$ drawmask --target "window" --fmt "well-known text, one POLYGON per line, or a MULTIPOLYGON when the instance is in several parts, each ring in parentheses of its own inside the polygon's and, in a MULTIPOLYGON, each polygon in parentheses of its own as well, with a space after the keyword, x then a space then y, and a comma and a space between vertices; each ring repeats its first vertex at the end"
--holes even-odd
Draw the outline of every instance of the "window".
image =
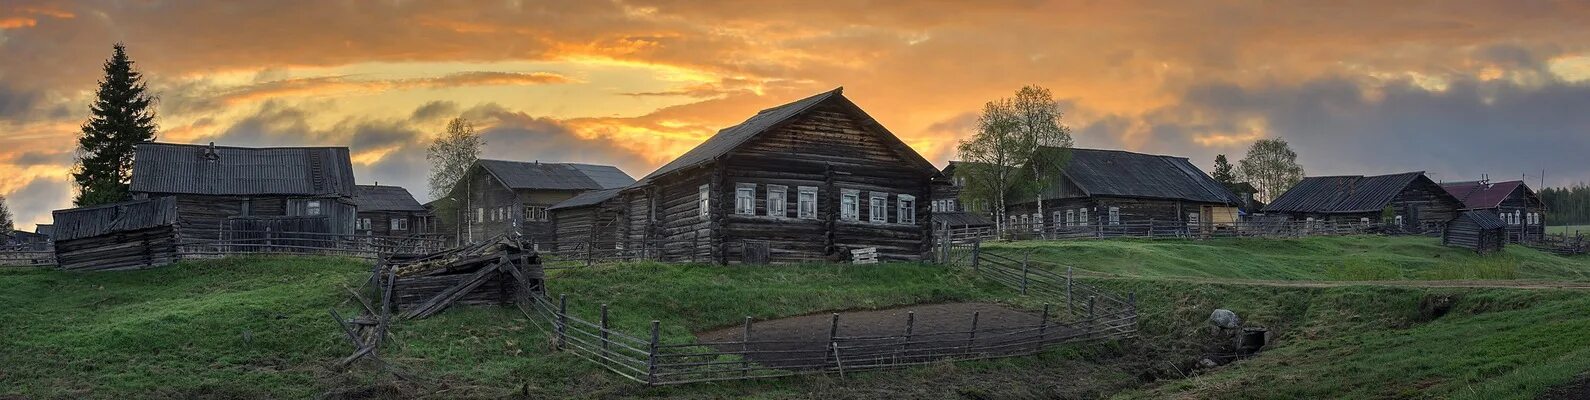
POLYGON ((1075 225, 1076 210, 1065 210, 1064 225, 1067 226, 1075 225))
POLYGON ((1031 215, 1033 224, 1032 229, 1035 232, 1041 232, 1043 227, 1044 223, 1041 213, 1035 213, 1031 215))
POLYGON ((946 199, 946 207, 945 211, 958 211, 957 199, 946 199))
POLYGON ((1528 223, 1531 225, 1539 225, 1540 221, 1539 214, 1537 213, 1528 213, 1528 223))
POLYGON ((476 219, 476 223, 480 223, 485 221, 485 213, 484 208, 477 208, 476 219))
POLYGON ((788 217, 786 203, 787 199, 786 194, 786 186, 780 185, 768 185, 766 203, 767 215, 775 217, 788 217))
POLYGON ((1370 222, 1370 218, 1366 217, 1362 217, 1359 222, 1363 225, 1368 225, 1370 222))
POLYGON ((702 220, 707 220, 710 216, 710 196, 709 185, 700 185, 698 189, 698 217, 702 220))
POLYGON ((888 219, 887 193, 879 192, 871 192, 869 198, 869 220, 874 223, 887 223, 888 219))
POLYGON ((1196 226, 1200 225, 1200 219, 1201 215, 1198 213, 1188 213, 1187 218, 1187 222, 1189 226, 1196 226))
POLYGON ((736 209, 736 213, 740 215, 756 215, 755 209, 756 207, 755 201, 756 183, 740 183, 736 185, 736 195, 735 199, 736 209))
MULTIPOLYGON (((1394 221, 1395 225, 1400 226, 1398 227, 1403 226, 1403 216, 1399 215, 1396 215, 1394 221)), ((1312 218, 1309 219, 1312 220, 1312 218)))
POLYGON ((903 224, 915 224, 915 212, 916 204, 913 196, 903 194, 898 196, 898 201, 897 222, 903 224))
POLYGON ((392 218, 390 221, 390 230, 408 230, 408 220, 404 218, 392 218))
POLYGON ((1019 225, 1017 226, 1023 226, 1030 225, 1030 220, 1028 215, 1022 214, 1024 215, 1019 215, 1017 220, 1019 225))
POLYGON ((817 219, 817 188, 810 186, 802 186, 798 188, 797 214, 800 219, 817 219))
POLYGON ((841 189, 840 218, 845 221, 859 221, 859 191, 854 189, 841 189))
POLYGON ((1078 220, 1080 226, 1088 226, 1090 222, 1088 215, 1088 208, 1078 208, 1078 220))
POLYGON ((541 222, 549 221, 549 214, 546 206, 532 205, 526 205, 524 208, 524 218, 528 221, 543 221, 541 222))
POLYGON ((305 215, 314 216, 322 215, 322 209, 320 200, 310 200, 306 202, 306 211, 305 215))
POLYGON ((1120 213, 1118 207, 1108 207, 1108 221, 1110 225, 1120 225, 1120 213))
POLYGON ((371 230, 371 218, 358 218, 356 225, 356 230, 371 230))

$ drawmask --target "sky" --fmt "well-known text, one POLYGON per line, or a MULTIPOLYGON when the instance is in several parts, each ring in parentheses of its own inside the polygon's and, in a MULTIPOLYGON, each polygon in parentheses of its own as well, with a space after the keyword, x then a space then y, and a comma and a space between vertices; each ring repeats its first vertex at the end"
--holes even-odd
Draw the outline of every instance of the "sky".
POLYGON ((955 156, 955 144, 971 135, 979 107, 1029 84, 1047 87, 1061 100, 1077 146, 1185 156, 1208 171, 1217 153, 1238 159, 1254 140, 1279 137, 1291 143, 1308 175, 1375 174, 1425 170, 1437 181, 1525 178, 1538 187, 1590 181, 1590 3, 1563 1, 838 1, 417 1, 62 1, 0 0, 0 188, 22 230, 50 220, 50 210, 70 207, 75 141, 113 43, 122 42, 158 99, 159 141, 244 146, 350 146, 359 183, 403 186, 427 201, 425 148, 453 117, 469 118, 486 138, 485 158, 609 164, 640 177, 718 131, 767 108, 836 87, 913 148, 940 166, 955 156))

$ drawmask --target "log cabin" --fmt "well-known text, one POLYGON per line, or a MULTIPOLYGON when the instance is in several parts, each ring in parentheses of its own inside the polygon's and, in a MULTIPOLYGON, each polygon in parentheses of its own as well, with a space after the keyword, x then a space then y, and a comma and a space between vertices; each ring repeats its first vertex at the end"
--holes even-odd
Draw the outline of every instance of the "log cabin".
POLYGON ((587 191, 624 188, 636 181, 631 177, 614 166, 565 163, 522 162, 497 160, 477 160, 450 190, 446 207, 456 214, 452 219, 459 225, 443 228, 442 232, 454 231, 459 243, 476 243, 501 235, 514 236, 538 249, 541 243, 550 243, 556 240, 555 229, 548 211, 550 207, 587 191))
POLYGON ((173 263, 180 259, 178 230, 180 223, 177 197, 165 196, 148 199, 54 211, 53 215, 56 239, 54 249, 59 269, 75 271, 116 270, 149 268, 173 263))
POLYGON ((1544 204, 1537 194, 1522 181, 1490 182, 1486 180, 1476 181, 1442 183, 1442 188, 1462 201, 1464 210, 1483 210, 1498 216, 1506 225, 1506 235, 1509 241, 1517 243, 1536 239, 1544 236, 1546 224, 1546 212, 1544 204))
POLYGON ((931 185, 939 170, 842 94, 841 88, 764 110, 741 123, 719 131, 709 139, 646 176, 622 193, 624 208, 622 225, 629 240, 664 241, 663 259, 711 261, 717 263, 785 263, 846 260, 853 249, 875 248, 881 260, 919 260, 930 247, 931 185))
POLYGON ((433 234, 434 221, 429 209, 423 206, 404 188, 396 186, 358 185, 354 201, 357 211, 357 218, 355 222, 355 232, 362 235, 402 237, 433 234))
POLYGON ((940 179, 935 179, 932 186, 932 222, 934 229, 949 229, 957 231, 992 229, 994 224, 981 212, 967 209, 967 203, 963 202, 961 194, 965 187, 965 177, 955 177, 955 171, 966 162, 952 161, 940 172, 940 179))
POLYGON ((1470 249, 1483 254, 1501 251, 1507 241, 1507 224, 1495 214, 1484 210, 1467 210, 1459 213, 1457 217, 1447 222, 1442 231, 1442 245, 1470 249))
POLYGON ((1069 157, 1059 177, 1038 196, 1012 199, 1006 209, 1011 225, 1046 229, 1084 228, 1088 226, 1146 222, 1184 224, 1190 228, 1210 229, 1229 226, 1237 221, 1241 199, 1183 157, 1147 154, 1116 150, 1092 149, 1069 149, 1069 157))
POLYGON ((1307 177, 1265 206, 1264 214, 1302 221, 1327 221, 1335 223, 1382 223, 1406 232, 1433 232, 1456 216, 1463 207, 1462 202, 1420 171, 1376 176, 1333 176, 1307 177))
POLYGON ((548 208, 552 216, 558 244, 557 250, 563 251, 579 249, 589 246, 595 249, 605 249, 624 248, 626 243, 620 243, 624 211, 623 202, 619 197, 624 188, 617 188, 584 192, 548 208))
POLYGON ((186 239, 242 239, 241 235, 265 231, 344 235, 353 233, 356 210, 353 200, 356 191, 349 153, 347 147, 293 147, 255 148, 159 143, 140 143, 135 150, 130 190, 134 200, 170 197, 175 199, 181 233, 186 239))

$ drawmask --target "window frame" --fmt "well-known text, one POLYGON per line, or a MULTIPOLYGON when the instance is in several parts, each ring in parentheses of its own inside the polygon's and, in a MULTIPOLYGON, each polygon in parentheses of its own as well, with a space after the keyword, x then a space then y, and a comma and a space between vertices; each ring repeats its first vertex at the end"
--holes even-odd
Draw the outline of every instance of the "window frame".
POLYGON ((787 197, 787 186, 783 185, 771 185, 767 185, 766 200, 766 215, 771 217, 784 218, 788 218, 787 197))
POLYGON ((1120 211, 1119 207, 1108 207, 1108 223, 1113 226, 1120 225, 1120 211))
POLYGON ((305 200, 305 216, 318 216, 323 215, 323 206, 321 200, 315 199, 305 200))
POLYGON ((477 207, 476 219, 475 223, 481 223, 485 222, 485 207, 477 207))
POLYGON ((888 201, 889 193, 885 192, 875 192, 869 192, 868 202, 869 214, 868 222, 881 224, 888 223, 889 212, 888 211, 888 201))
POLYGON ((916 224, 916 203, 915 196, 906 194, 898 194, 897 200, 896 222, 902 224, 916 224))
POLYGON ((1076 225, 1076 218, 1077 214, 1075 209, 1065 209, 1065 226, 1072 226, 1076 225))
POLYGON ((372 230, 372 219, 367 217, 363 217, 356 219, 355 230, 361 230, 368 231, 372 230))
POLYGON ((854 222, 859 221, 860 211, 860 192, 856 189, 841 189, 840 204, 840 219, 844 221, 854 222))
POLYGON ((548 206, 527 204, 523 208, 524 218, 526 221, 545 222, 550 221, 550 214, 548 210, 548 206))
POLYGON ((408 218, 395 217, 389 219, 389 230, 396 230, 409 231, 408 218))
POLYGON ((797 218, 802 219, 810 219, 814 220, 818 218, 818 188, 814 186, 799 186, 797 196, 797 218))
POLYGON ((1088 215, 1088 208, 1084 207, 1078 208, 1078 216, 1079 226, 1083 226, 1085 227, 1090 225, 1090 221, 1088 215))
POLYGON ((711 203, 710 188, 710 184, 703 184, 698 187, 698 197, 697 201, 698 207, 698 219, 705 221, 710 219, 710 209, 711 203))
POLYGON ((753 183, 737 183, 735 190, 735 211, 736 215, 752 216, 756 215, 756 194, 757 184, 753 183))

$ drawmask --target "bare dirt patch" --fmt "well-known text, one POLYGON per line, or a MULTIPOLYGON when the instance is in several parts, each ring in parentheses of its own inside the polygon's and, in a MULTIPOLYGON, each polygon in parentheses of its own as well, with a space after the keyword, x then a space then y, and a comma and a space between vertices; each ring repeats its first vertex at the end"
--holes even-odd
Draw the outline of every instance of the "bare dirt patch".
POLYGON ((1581 375, 1575 380, 1569 383, 1550 389, 1537 398, 1544 400, 1585 400, 1590 399, 1590 373, 1581 375))
MULTIPOLYGON (((950 303, 946 304, 920 305, 881 310, 840 312, 837 335, 841 337, 874 337, 901 336, 906 332, 908 312, 915 313, 911 339, 880 339, 879 343, 897 343, 901 349, 938 347, 963 343, 969 346, 987 345, 1011 339, 1013 335, 1036 338, 1038 334, 1035 330, 1042 320, 1041 314, 1019 310, 993 303, 950 303), (976 315, 976 335, 972 334, 974 312, 976 315)), ((829 340, 832 327, 832 312, 764 321, 754 321, 747 349, 754 352, 748 358, 757 363, 776 368, 804 368, 820 362, 830 355, 829 340)), ((739 351, 745 339, 744 327, 732 327, 696 334, 702 343, 735 342, 711 345, 721 351, 739 351)), ((1030 347, 992 348, 987 354, 1016 353, 1031 351, 1030 347)), ((1058 329, 1049 329, 1045 335, 1065 335, 1058 329)))

